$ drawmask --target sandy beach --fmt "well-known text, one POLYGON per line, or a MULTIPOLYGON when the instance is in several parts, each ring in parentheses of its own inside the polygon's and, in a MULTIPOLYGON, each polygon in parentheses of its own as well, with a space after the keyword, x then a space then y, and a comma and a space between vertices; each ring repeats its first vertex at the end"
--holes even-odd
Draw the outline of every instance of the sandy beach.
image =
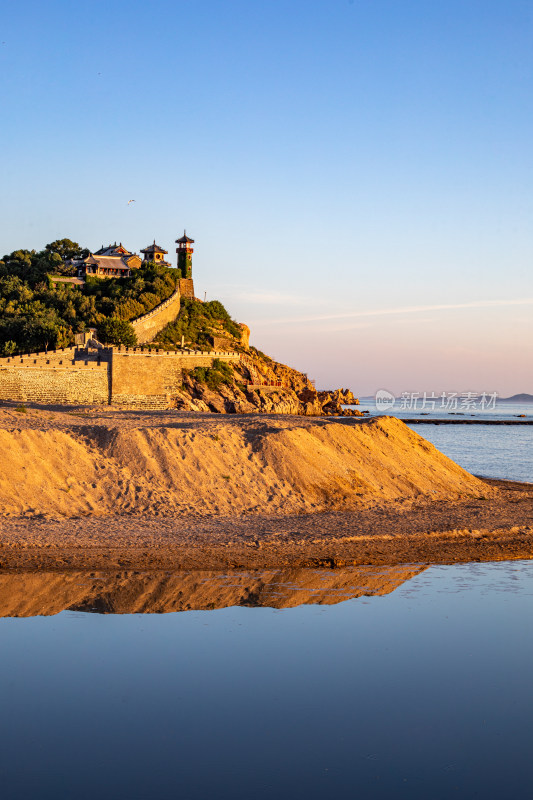
POLYGON ((148 569, 209 569, 331 567, 371 564, 433 563, 530 557, 533 552, 533 485, 481 479, 472 476, 395 418, 330 420, 272 415, 221 416, 210 414, 31 407, 24 413, 8 407, 0 410, 0 438, 4 463, 0 486, 0 566, 1 570, 148 569))

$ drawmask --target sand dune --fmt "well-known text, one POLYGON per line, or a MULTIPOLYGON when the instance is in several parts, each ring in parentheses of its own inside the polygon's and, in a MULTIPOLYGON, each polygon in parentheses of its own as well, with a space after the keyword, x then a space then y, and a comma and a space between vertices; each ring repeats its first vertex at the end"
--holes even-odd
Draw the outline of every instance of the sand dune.
POLYGON ((393 502, 407 507, 414 501, 490 496, 493 490, 451 461, 399 420, 392 418, 341 421, 247 416, 213 421, 213 416, 170 415, 121 424, 121 418, 112 414, 94 424, 81 424, 75 418, 57 414, 57 425, 51 417, 21 418, 18 428, 10 426, 12 412, 0 428, 0 445, 3 462, 0 477, 0 514, 5 516, 40 515, 51 518, 116 514, 199 515, 288 514, 376 507, 393 502))

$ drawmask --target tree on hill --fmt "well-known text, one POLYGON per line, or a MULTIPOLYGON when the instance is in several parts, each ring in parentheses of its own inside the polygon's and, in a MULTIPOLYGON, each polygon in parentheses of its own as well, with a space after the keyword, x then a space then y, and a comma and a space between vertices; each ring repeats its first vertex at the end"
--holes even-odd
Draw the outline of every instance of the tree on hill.
POLYGON ((138 343, 134 328, 130 322, 114 317, 103 320, 98 326, 97 332, 99 340, 106 344, 110 344, 130 346, 134 346, 138 343))
POLYGON ((42 251, 17 250, 6 256, 0 261, 0 275, 16 275, 28 283, 33 288, 40 282, 45 281, 48 273, 65 275, 74 274, 75 270, 68 262, 71 258, 82 258, 89 254, 89 251, 67 238, 48 243, 42 251))
POLYGON ((0 321, 0 349, 3 355, 12 355, 15 351, 22 352, 33 352, 66 347, 70 342, 71 330, 53 309, 40 308, 36 308, 35 314, 25 315, 3 316, 0 321))
POLYGON ((58 240, 46 245, 44 249, 44 252, 59 256, 63 262, 75 258, 86 258, 89 254, 89 250, 85 248, 81 248, 79 244, 65 237, 64 239, 58 240))

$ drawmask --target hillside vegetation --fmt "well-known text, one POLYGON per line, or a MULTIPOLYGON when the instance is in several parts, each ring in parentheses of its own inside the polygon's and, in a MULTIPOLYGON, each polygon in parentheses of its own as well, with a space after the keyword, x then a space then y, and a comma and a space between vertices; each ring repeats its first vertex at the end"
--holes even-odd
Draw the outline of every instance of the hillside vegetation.
MULTIPOLYGON (((0 355, 65 347, 74 343, 74 335, 90 327, 103 328, 107 320, 129 321, 148 312, 171 295, 175 289, 179 276, 176 270, 153 263, 143 264, 130 278, 108 279, 89 277, 83 286, 64 284, 52 285, 51 275, 71 275, 75 272, 68 259, 85 257, 89 251, 67 238, 50 243, 41 251, 18 250, 4 256, 0 262, 0 355)), ((114 326, 127 332, 129 326, 114 326)), ((130 341, 122 341, 126 344, 133 343, 130 329, 130 341)))
POLYGON ((223 305, 218 301, 201 302, 195 299, 182 298, 179 317, 174 321, 168 324, 155 338, 155 342, 160 345, 171 349, 182 344, 182 336, 185 343, 203 349, 212 349, 212 336, 222 336, 232 342, 234 346, 238 346, 241 338, 241 330, 238 324, 233 321, 223 305))

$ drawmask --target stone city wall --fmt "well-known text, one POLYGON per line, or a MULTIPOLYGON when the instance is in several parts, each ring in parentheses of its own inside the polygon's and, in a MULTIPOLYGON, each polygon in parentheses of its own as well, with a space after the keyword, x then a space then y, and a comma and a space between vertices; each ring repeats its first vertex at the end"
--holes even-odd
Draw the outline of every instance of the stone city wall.
POLYGON ((189 299, 194 299, 194 284, 192 278, 181 278, 178 282, 178 286, 182 296, 189 299))
POLYGON ((111 403, 118 405, 124 405, 147 408, 171 408, 173 398, 182 386, 182 369, 193 369, 198 366, 210 367, 215 358, 234 363, 239 362, 239 355, 235 353, 210 352, 206 353, 199 351, 169 352, 142 351, 138 348, 129 349, 119 348, 112 351, 111 403))
POLYGON ((19 402, 33 402, 45 404, 109 404, 110 394, 109 363, 94 361, 85 362, 73 360, 73 348, 65 351, 58 351, 48 354, 34 354, 20 358, 0 358, 0 400, 7 400, 19 402))
POLYGON ((172 295, 165 301, 148 313, 131 322, 137 337, 138 344, 150 342, 168 323, 174 321, 180 312, 180 302, 181 296, 179 286, 172 295))
POLYGON ((111 402, 115 405, 124 405, 145 408, 168 408, 171 404, 172 395, 176 394, 181 385, 181 365, 179 357, 162 354, 156 354, 128 351, 122 352, 114 350, 112 354, 111 369, 112 379, 111 402))
POLYGON ((215 358, 232 363, 239 363, 238 353, 190 351, 169 352, 118 347, 89 350, 77 348, 0 359, 0 400, 49 404, 109 404, 149 409, 173 407, 173 399, 181 388, 182 369, 193 369, 198 366, 211 366, 215 358))

